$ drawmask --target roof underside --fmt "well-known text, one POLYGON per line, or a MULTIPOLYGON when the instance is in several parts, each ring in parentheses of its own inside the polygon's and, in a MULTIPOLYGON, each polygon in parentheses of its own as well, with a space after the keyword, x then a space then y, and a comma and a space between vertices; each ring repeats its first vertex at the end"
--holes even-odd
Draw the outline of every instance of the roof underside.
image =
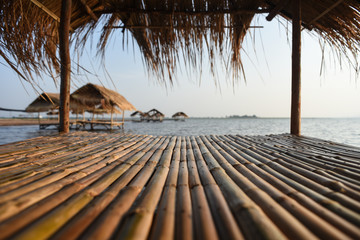
MULTIPOLYGON (((280 15, 280 19, 291 20, 292 14, 291 1, 267 0, 209 1, 184 0, 160 1, 150 0, 73 0, 71 23, 71 30, 79 45, 83 44, 98 26, 102 29, 102 34, 98 42, 99 50, 104 51, 109 35, 114 31, 122 31, 126 29, 137 43, 143 55, 147 69, 163 79, 166 75, 172 78, 181 54, 189 66, 197 67, 205 55, 210 57, 211 66, 214 66, 219 55, 230 63, 228 69, 238 74, 242 72, 241 57, 240 52, 243 40, 250 27, 250 23, 257 13, 280 15)), ((32 71, 49 70, 49 66, 57 71, 59 65, 56 53, 58 42, 58 28, 60 17, 61 1, 47 0, 16 0, 12 1, 2 1, 0 26, 1 36, 0 55, 11 64, 10 59, 14 58, 12 67, 17 69, 15 62, 19 63, 23 74, 32 71)), ((303 26, 314 31, 328 43, 333 46, 351 60, 355 58, 354 68, 357 68, 356 62, 360 49, 360 3, 355 0, 321 0, 317 1, 307 0, 301 0, 303 26)))

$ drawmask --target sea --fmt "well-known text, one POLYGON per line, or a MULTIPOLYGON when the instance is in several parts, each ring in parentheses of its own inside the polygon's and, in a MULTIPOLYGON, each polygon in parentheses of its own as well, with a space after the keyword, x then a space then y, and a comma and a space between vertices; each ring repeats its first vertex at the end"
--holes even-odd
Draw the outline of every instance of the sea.
MULTIPOLYGON (((190 118, 183 121, 165 120, 161 122, 140 122, 126 121, 124 125, 124 130, 112 130, 112 132, 124 131, 129 133, 159 136, 169 136, 173 135, 178 136, 207 135, 224 135, 228 134, 237 135, 265 135, 289 133, 290 125, 290 119, 286 118, 190 118)), ((360 118, 303 118, 301 127, 302 135, 328 140, 344 144, 360 147, 360 118)), ((0 145, 24 140, 40 136, 52 135, 58 133, 56 129, 39 130, 38 125, 29 125, 25 126, 0 126, 0 145)), ((94 131, 106 131, 103 129, 98 129, 94 131)))

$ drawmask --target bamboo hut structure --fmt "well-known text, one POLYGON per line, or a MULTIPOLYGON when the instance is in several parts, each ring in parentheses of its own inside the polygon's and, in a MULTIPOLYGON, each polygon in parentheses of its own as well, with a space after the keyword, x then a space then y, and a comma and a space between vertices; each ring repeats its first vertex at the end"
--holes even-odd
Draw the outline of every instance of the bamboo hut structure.
POLYGON ((148 118, 148 114, 146 113, 141 112, 143 111, 137 111, 133 112, 130 116, 134 119, 132 119, 133 122, 141 122, 148 118), (137 119, 135 119, 138 115, 140 117, 137 119))
POLYGON ((59 108, 60 100, 60 95, 57 93, 47 93, 45 92, 41 94, 32 102, 31 102, 25 110, 27 112, 35 112, 39 113, 42 112, 46 112, 54 110, 59 108))
POLYGON ((42 124, 40 118, 40 113, 43 112, 49 112, 46 114, 51 115, 55 115, 51 113, 57 113, 58 116, 58 111, 60 103, 60 95, 57 93, 48 93, 44 92, 38 96, 34 101, 29 104, 25 110, 25 112, 32 113, 38 113, 38 121, 39 127, 40 129, 44 129, 49 126, 54 125, 58 126, 59 123, 58 120, 54 123, 52 123, 42 124))
MULTIPOLYGON (((98 85, 89 83, 78 89, 71 94, 71 103, 73 103, 77 110, 82 108, 83 111, 89 111, 93 113, 111 113, 111 118, 110 123, 104 122, 102 124, 111 126, 115 125, 119 126, 123 126, 124 122, 124 111, 129 110, 136 110, 134 106, 123 97, 123 96, 116 92, 98 85), (113 114, 122 112, 122 122, 113 122, 113 114)), ((99 122, 95 122, 93 120, 88 124, 100 124, 99 122)), ((84 124, 88 123, 84 120, 79 123, 84 124)))
POLYGON ((98 42, 99 51, 104 52, 110 35, 114 31, 128 31, 140 48, 147 70, 164 80, 168 77, 171 82, 177 68, 177 57, 181 52, 189 66, 195 68, 205 55, 209 58, 212 68, 216 66, 218 56, 226 58, 234 77, 239 78, 243 73, 240 51, 244 37, 251 27, 251 23, 256 14, 264 14, 269 22, 277 16, 282 21, 292 22, 292 89, 291 122, 290 133, 300 135, 301 83, 300 65, 301 53, 301 31, 305 29, 317 35, 333 48, 338 54, 345 57, 358 72, 357 57, 360 51, 360 8, 358 0, 321 0, 317 1, 307 0, 257 0, 231 1, 207 0, 198 2, 178 0, 163 2, 156 1, 136 2, 129 0, 114 1, 110 0, 78 0, 15 0, 1 2, 0 10, 2 14, 0 24, 0 55, 22 78, 31 77, 34 73, 40 75, 42 70, 61 72, 61 98, 60 111, 61 131, 68 131, 70 80, 71 65, 69 45, 71 35, 75 42, 75 51, 85 44, 88 37, 100 25, 103 31, 98 42), (57 47, 59 47, 60 63, 57 57, 57 47))
POLYGON ((165 116, 163 113, 158 110, 154 108, 155 109, 152 109, 147 112, 146 113, 146 118, 145 116, 146 121, 161 122, 162 122, 165 116))
POLYGON ((187 117, 188 119, 188 115, 183 112, 178 112, 174 114, 173 113, 172 118, 176 120, 180 120, 184 121, 187 117))

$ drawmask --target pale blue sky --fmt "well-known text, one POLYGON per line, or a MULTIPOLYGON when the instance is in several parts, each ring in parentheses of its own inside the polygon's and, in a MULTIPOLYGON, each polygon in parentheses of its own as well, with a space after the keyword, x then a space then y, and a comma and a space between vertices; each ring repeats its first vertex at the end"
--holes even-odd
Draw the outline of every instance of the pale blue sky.
MULTIPOLYGON (((231 81, 225 79, 225 74, 219 66, 218 75, 220 86, 216 86, 206 67, 204 67, 201 83, 197 74, 188 75, 184 69, 177 75, 177 79, 173 87, 166 87, 158 83, 156 79, 149 78, 144 67, 137 47, 123 51, 121 44, 121 30, 117 33, 119 45, 112 41, 108 48, 106 56, 106 67, 116 87, 105 76, 95 57, 95 51, 90 49, 83 55, 82 63, 90 70, 98 73, 99 77, 91 75, 73 80, 71 92, 89 81, 116 90, 125 97, 138 109, 144 111, 156 108, 169 117, 177 111, 182 111, 193 117, 224 117, 230 115, 256 114, 261 117, 290 117, 291 67, 291 47, 284 29, 276 19, 269 23, 261 15, 258 22, 253 24, 264 26, 264 28, 252 30, 252 35, 255 39, 255 49, 252 42, 253 38, 247 37, 244 49, 248 55, 243 54, 244 65, 247 79, 246 83, 241 79, 233 86, 231 81), (89 63, 87 58, 92 59, 94 68, 89 63)), ((326 70, 325 74, 320 75, 321 52, 318 39, 303 31, 302 44, 302 117, 360 117, 360 94, 359 77, 356 81, 354 71, 350 70, 345 61, 341 69, 337 60, 326 54, 326 70)), ((28 83, 20 81, 14 72, 6 66, 0 64, 1 81, 0 98, 0 107, 8 108, 23 109, 36 98, 37 94, 28 83)), ((60 92, 51 79, 46 77, 38 82, 44 91, 51 92, 60 92)), ((11 114, 0 110, 0 117, 7 117, 11 114)))

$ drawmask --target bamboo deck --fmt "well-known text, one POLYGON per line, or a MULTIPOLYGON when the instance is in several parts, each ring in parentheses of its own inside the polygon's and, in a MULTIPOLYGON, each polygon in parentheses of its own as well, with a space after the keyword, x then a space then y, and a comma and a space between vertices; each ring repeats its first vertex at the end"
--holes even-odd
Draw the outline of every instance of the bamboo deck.
POLYGON ((19 239, 107 239, 111 238, 152 239, 321 239, 360 239, 360 148, 353 147, 311 138, 286 135, 256 136, 234 136, 158 137, 143 135, 76 132, 71 134, 38 138, 0 146, 0 239, 10 238, 19 239))

